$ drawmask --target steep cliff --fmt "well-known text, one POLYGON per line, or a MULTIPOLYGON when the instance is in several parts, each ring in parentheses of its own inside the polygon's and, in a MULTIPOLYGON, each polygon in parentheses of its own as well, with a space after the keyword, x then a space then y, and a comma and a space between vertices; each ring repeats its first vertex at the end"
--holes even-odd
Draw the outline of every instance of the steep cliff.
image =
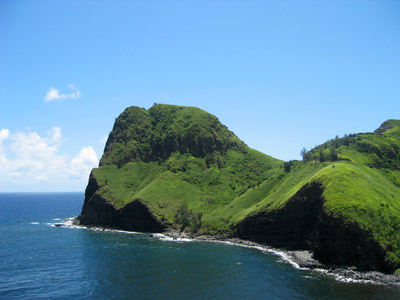
POLYGON ((236 233, 241 238, 264 243, 279 248, 283 248, 291 250, 309 250, 314 253, 314 257, 323 263, 337 266, 348 265, 356 266, 359 270, 379 270, 385 272, 392 272, 396 269, 396 265, 385 258, 387 254, 384 248, 375 241, 367 231, 363 229, 355 222, 346 222, 342 219, 333 215, 324 208, 323 187, 320 183, 313 182, 302 187, 282 208, 256 214, 248 217, 236 225, 236 233))
POLYGON ((85 194, 85 201, 80 215, 78 219, 81 225, 90 225, 103 226, 132 231, 137 231, 162 232, 169 225, 161 223, 142 202, 140 199, 136 199, 130 202, 121 208, 117 208, 96 192, 99 187, 93 174, 91 174, 85 194))

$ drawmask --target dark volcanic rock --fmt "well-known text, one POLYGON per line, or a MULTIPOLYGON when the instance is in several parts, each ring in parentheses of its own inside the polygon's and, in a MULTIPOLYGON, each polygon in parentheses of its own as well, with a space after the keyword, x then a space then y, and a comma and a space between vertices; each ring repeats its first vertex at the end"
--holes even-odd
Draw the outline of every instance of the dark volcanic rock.
POLYGON ((353 223, 346 223, 341 219, 327 214, 323 206, 324 202, 322 186, 316 182, 303 187, 283 208, 256 214, 245 219, 236 226, 237 235, 241 238, 268 244, 274 247, 283 248, 290 250, 311 250, 314 254, 314 258, 326 264, 355 266, 361 270, 377 270, 385 272, 393 272, 396 266, 385 260, 385 250, 370 237, 369 233, 353 223))
POLYGON ((376 129, 373 133, 383 133, 392 128, 394 127, 387 122, 384 122, 380 127, 376 129))
POLYGON ((77 218, 80 225, 98 226, 102 226, 130 231, 149 232, 161 232, 166 228, 165 224, 161 223, 157 219, 142 202, 140 199, 136 199, 120 209, 116 209, 113 205, 104 200, 101 196, 96 194, 87 201, 86 201, 81 213, 77 218))
POLYGON ((85 201, 81 213, 77 219, 80 225, 99 226, 103 226, 112 228, 116 228, 124 230, 146 232, 161 232, 165 229, 166 225, 160 222, 156 218, 143 203, 140 199, 136 199, 131 202, 120 209, 116 209, 113 205, 109 203, 98 194, 95 193, 98 187, 95 177, 91 175, 89 181, 85 194, 85 201))

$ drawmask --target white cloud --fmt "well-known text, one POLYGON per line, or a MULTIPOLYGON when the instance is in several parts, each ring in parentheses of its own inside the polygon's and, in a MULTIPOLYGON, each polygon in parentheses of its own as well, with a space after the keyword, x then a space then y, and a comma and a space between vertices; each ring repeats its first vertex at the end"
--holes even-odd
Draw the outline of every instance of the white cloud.
POLYGON ((53 127, 48 133, 48 137, 41 137, 35 132, 21 132, 11 133, 6 129, 0 130, 0 183, 26 184, 74 180, 87 180, 90 170, 98 165, 98 159, 97 155, 92 147, 85 147, 73 158, 69 160, 66 155, 59 153, 62 136, 60 127, 53 127))
POLYGON ((80 178, 87 179, 90 172, 92 168, 98 164, 98 157, 96 153, 92 147, 84 147, 76 157, 71 160, 70 165, 70 173, 72 176, 80 178))
POLYGON ((7 129, 1 129, 0 134, 0 168, 7 160, 3 150, 3 141, 7 140, 9 137, 9 130, 7 129))
POLYGON ((8 139, 9 135, 9 130, 7 129, 1 129, 0 134, 0 144, 4 141, 2 140, 8 139))
POLYGON ((78 88, 74 87, 74 85, 69 83, 68 88, 73 92, 69 94, 60 94, 60 91, 57 89, 53 87, 50 87, 44 99, 47 103, 48 102, 56 100, 73 99, 77 99, 81 97, 81 93, 78 88))
POLYGON ((50 137, 52 141, 58 145, 61 139, 61 129, 58 127, 53 127, 52 129, 47 132, 50 137))

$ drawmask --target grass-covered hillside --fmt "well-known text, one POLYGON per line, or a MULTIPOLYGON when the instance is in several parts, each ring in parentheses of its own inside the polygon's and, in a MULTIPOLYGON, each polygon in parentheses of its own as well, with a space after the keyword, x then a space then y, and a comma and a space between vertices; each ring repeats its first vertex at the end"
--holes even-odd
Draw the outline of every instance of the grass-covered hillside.
POLYGON ((220 222, 218 217, 203 225, 203 219, 217 209, 226 206, 252 188, 256 187, 269 178, 279 169, 283 162, 249 148, 211 114, 197 108, 158 104, 147 110, 137 107, 127 108, 117 119, 108 139, 99 168, 93 170, 92 174, 98 187, 94 193, 117 208, 121 208, 135 199, 140 199, 151 211, 158 220, 177 228, 202 231, 217 230, 227 228, 229 220, 220 228, 215 228, 214 224, 220 222))
MULTIPOLYGON (((220 215, 231 215, 231 221, 234 225, 241 222, 250 216, 282 210, 301 189, 311 183, 319 183, 323 188, 324 214, 343 220, 344 226, 356 225, 367 234, 370 239, 377 242, 382 248, 387 261, 394 266, 400 267, 400 120, 389 120, 373 133, 353 134, 341 138, 337 137, 309 151, 302 150, 303 161, 286 162, 283 170, 279 169, 279 175, 264 181, 257 189, 251 189, 233 202, 231 206, 222 208, 214 212, 215 216, 220 215), (254 204, 248 207, 242 203, 247 203, 251 200, 254 204)), ((332 241, 333 248, 336 241, 332 241)))
MULTIPOLYGON (((282 162, 248 147, 212 115, 198 108, 158 104, 147 110, 137 107, 128 107, 117 119, 108 139, 99 168, 93 170, 86 193, 85 203, 80 218, 82 223, 114 226, 118 211, 138 200, 151 216, 153 222, 158 222, 165 227, 200 233, 217 234, 224 233, 237 234, 267 241, 274 234, 271 230, 279 232, 281 227, 288 227, 281 232, 291 234, 297 223, 311 222, 315 228, 299 239, 311 241, 300 244, 318 252, 324 247, 334 249, 335 245, 347 245, 350 235, 374 242, 383 254, 376 255, 378 260, 383 260, 388 267, 376 267, 370 262, 369 268, 383 269, 392 271, 400 266, 400 121, 388 120, 376 132, 353 135, 333 139, 309 151, 302 149, 303 161, 282 162), (301 204, 313 201, 316 196, 306 189, 316 183, 323 193, 319 197, 322 204, 316 217, 316 208, 301 204), (335 226, 328 227, 327 217, 341 224, 341 232, 335 235, 335 226), (284 216, 289 207, 296 207, 289 219, 284 216), (106 207, 111 207, 116 210, 102 214, 106 207), (341 240, 342 231, 346 237, 341 240), (293 206, 294 201, 301 205, 293 206)), ((357 255, 361 245, 351 245, 348 251, 354 251, 356 259, 363 259, 363 254, 357 255)), ((346 264, 351 263, 352 258, 342 261, 346 264)), ((141 215, 136 211, 135 216, 141 215)))

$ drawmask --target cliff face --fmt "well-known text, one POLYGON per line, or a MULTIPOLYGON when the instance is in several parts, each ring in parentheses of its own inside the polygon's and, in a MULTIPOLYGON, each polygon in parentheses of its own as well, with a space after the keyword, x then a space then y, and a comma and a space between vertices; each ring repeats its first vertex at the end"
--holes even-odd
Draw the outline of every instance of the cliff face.
POLYGON ((229 234, 281 248, 312 251, 315 258, 327 264, 338 265, 353 265, 363 270, 378 270, 390 273, 400 267, 400 133, 400 121, 388 120, 374 133, 351 135, 331 140, 305 153, 303 161, 283 162, 249 148, 213 116, 197 108, 166 105, 155 105, 147 110, 137 107, 129 107, 118 117, 110 134, 99 167, 92 170, 85 194, 85 201, 77 221, 83 225, 112 227, 127 230, 149 232, 161 232, 167 229, 184 230, 199 234, 229 234))
POLYGON ((303 187, 288 201, 284 207, 267 212, 262 212, 248 217, 236 225, 236 233, 241 238, 264 243, 279 248, 294 250, 309 250, 313 252, 315 258, 326 264, 341 266, 346 265, 354 266, 362 270, 379 270, 385 272, 392 272, 396 269, 394 264, 385 259, 386 253, 385 249, 372 239, 371 235, 354 223, 347 223, 341 219, 330 214, 324 209, 323 186, 319 183, 314 182, 303 187))
POLYGON ((157 220, 157 219, 150 211, 146 205, 144 205, 140 199, 136 199, 119 209, 116 208, 100 195, 95 193, 99 187, 94 176, 91 174, 88 185, 85 192, 85 201, 81 213, 77 219, 80 225, 98 226, 102 226, 120 229, 129 231, 146 232, 161 232, 168 226, 157 220))

